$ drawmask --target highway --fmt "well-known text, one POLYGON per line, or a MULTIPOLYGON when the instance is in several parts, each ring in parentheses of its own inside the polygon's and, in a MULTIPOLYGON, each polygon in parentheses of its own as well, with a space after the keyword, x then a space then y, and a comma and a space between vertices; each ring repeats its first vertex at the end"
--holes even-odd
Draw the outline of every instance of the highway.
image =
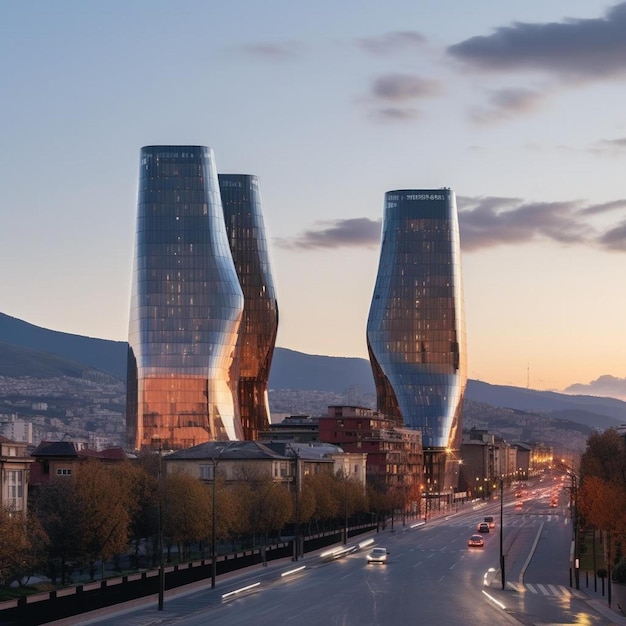
MULTIPOLYGON (((102 618, 61 623, 146 625, 175 623, 183 626, 275 624, 364 626, 426 623, 441 626, 500 624, 559 624, 576 623, 597 626, 614 623, 592 609, 580 591, 569 588, 569 547, 573 535, 566 494, 561 491, 558 507, 550 508, 550 496, 556 487, 548 481, 528 489, 523 498, 515 500, 512 495, 506 496, 503 508, 506 585, 503 590, 499 575, 500 535, 500 501, 467 503, 455 513, 438 517, 418 526, 396 524, 393 532, 389 529, 370 536, 378 547, 386 547, 390 553, 386 564, 368 564, 366 558, 369 549, 356 550, 337 559, 323 559, 317 553, 299 561, 250 570, 226 580, 219 579, 216 590, 204 589, 166 599, 164 612, 157 612, 155 606, 102 618), (483 548, 469 548, 466 541, 486 515, 493 515, 497 525, 486 535, 483 548)), ((350 548, 366 538, 350 540, 350 548)))

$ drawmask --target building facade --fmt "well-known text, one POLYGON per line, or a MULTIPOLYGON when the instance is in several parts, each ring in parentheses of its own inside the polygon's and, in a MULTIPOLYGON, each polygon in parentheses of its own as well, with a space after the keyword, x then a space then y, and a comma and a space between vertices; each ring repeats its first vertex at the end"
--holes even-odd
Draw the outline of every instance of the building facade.
POLYGON ((421 431, 427 480, 440 491, 450 489, 455 459, 458 471, 458 453, 461 440, 461 422, 463 399, 467 381, 465 328, 458 219, 454 192, 446 188, 429 190, 399 190, 386 192, 379 266, 367 324, 367 344, 377 392, 377 404, 379 411, 396 419, 399 424, 421 431))
POLYGON ((421 433, 417 430, 398 427, 395 421, 372 409, 354 406, 330 405, 327 416, 319 417, 320 440, 340 446, 346 453, 366 453, 366 464, 367 484, 377 491, 394 495, 399 505, 409 512, 418 512, 420 505, 421 492, 426 487, 423 483, 423 462, 421 433))
POLYGON ((238 372, 237 392, 243 435, 246 440, 257 440, 260 432, 270 425, 270 416, 267 387, 278 327, 278 308, 262 211, 262 206, 258 178, 252 175, 232 174, 219 174, 218 178, 229 244, 244 298, 243 316, 239 329, 236 353, 236 365, 238 372))
POLYGON ((211 149, 203 146, 148 146, 141 149, 136 236, 130 312, 127 405, 127 443, 133 449, 150 448, 181 449, 212 440, 235 440, 243 436, 237 408, 235 349, 243 310, 243 295, 228 243, 214 157, 211 149))
POLYGON ((0 435, 0 506, 9 511, 26 515, 28 502, 28 489, 31 464, 33 460, 26 452, 27 443, 17 442, 0 435))

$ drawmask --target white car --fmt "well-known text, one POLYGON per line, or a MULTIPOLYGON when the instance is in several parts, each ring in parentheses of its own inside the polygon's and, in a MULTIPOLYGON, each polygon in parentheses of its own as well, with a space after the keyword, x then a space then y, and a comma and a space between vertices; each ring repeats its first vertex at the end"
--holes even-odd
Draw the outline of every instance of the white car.
POLYGON ((373 548, 371 552, 367 556, 367 560, 368 564, 371 563, 378 563, 385 564, 387 560, 387 556, 388 552, 387 552, 386 548, 373 548))

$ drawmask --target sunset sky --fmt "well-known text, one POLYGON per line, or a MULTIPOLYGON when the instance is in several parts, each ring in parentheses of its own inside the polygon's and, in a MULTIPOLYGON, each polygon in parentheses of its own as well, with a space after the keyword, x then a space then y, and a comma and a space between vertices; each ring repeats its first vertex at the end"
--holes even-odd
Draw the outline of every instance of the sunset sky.
POLYGON ((135 222, 139 151, 144 144, 204 144, 214 149, 219 172, 258 174, 279 299, 280 323, 278 346, 313 354, 367 357, 365 327, 376 274, 384 192, 395 189, 451 187, 457 194, 462 249, 470 377, 492 383, 626 398, 626 3, 591 0, 528 0, 518 3, 495 0, 370 0, 299 2, 284 0, 180 0, 34 1, 4 0, 0 3, 0 64, 2 83, 0 162, 0 253, 2 261, 0 311, 48 329, 126 341, 135 222))

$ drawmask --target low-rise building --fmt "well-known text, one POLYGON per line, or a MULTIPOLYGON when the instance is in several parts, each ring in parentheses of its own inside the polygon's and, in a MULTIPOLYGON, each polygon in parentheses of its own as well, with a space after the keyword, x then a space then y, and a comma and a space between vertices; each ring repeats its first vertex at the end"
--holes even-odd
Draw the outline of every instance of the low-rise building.
POLYGON ((26 452, 27 443, 17 442, 0 435, 0 483, 1 507, 26 516, 28 500, 28 487, 30 470, 33 460, 26 452))

